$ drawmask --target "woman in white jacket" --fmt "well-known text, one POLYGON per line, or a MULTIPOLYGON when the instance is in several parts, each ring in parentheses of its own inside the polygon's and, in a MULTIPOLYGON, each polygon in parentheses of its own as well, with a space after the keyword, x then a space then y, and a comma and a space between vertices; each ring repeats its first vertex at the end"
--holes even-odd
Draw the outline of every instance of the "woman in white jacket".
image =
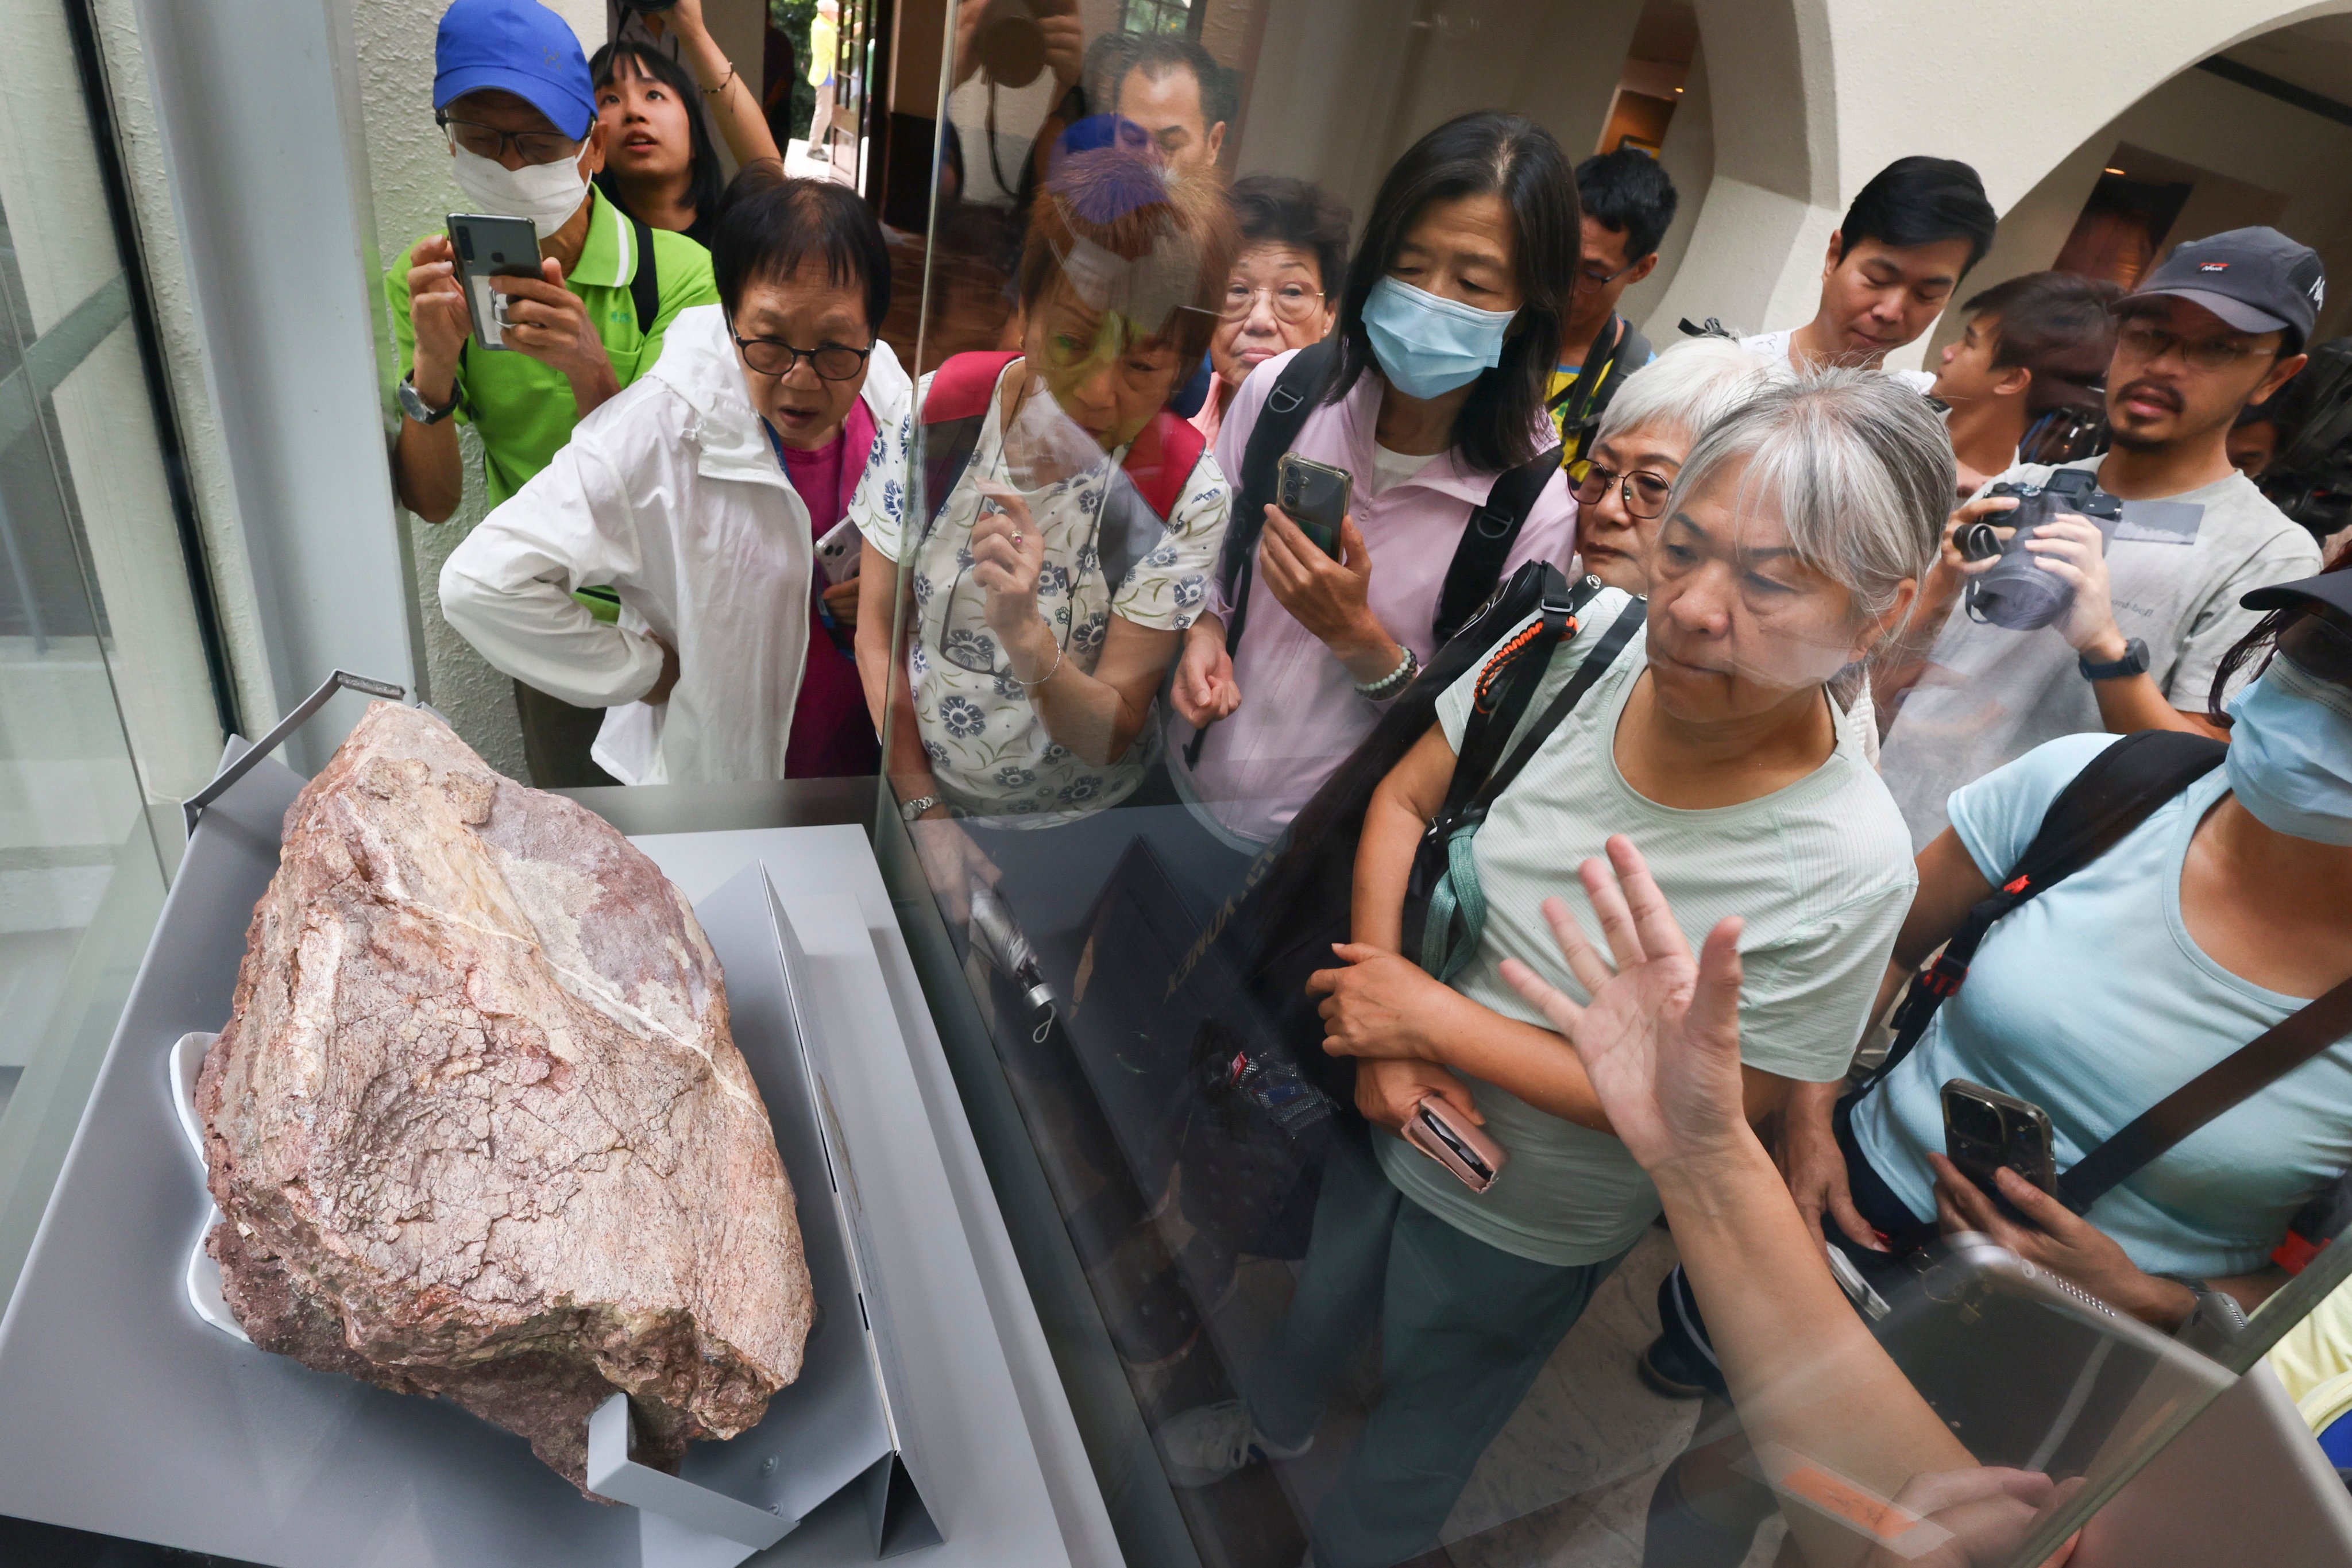
POLYGON ((583 422, 550 466, 486 519, 446 563, 439 584, 443 616, 498 668, 568 701, 608 710, 592 755, 608 773, 631 784, 873 774, 878 753, 846 626, 834 624, 814 545, 842 520, 877 431, 897 431, 906 416, 913 388, 878 329, 889 301, 888 252, 871 212, 847 189, 755 166, 735 181, 721 214, 712 258, 722 303, 679 313, 655 368, 583 422), (608 586, 620 602, 618 620, 602 619, 574 591, 608 586))

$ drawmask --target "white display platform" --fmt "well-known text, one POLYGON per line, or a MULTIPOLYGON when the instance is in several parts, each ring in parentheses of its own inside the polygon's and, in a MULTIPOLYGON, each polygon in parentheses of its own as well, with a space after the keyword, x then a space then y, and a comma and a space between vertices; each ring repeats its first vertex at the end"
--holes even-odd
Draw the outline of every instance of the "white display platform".
MULTIPOLYGON (((225 1020, 251 910, 276 863, 279 819, 302 781, 278 763, 263 763, 207 809, 194 835, 0 1332, 0 1513, 291 1568, 405 1564, 638 1568, 679 1558, 647 1551, 653 1515, 588 1502, 513 1436, 446 1403, 397 1395, 240 1344, 202 1321, 188 1302, 184 1270, 208 1207, 177 1124, 165 1060, 175 1039, 225 1020)), ((856 1173, 903 1372, 905 1446, 943 1541, 896 1562, 1034 1568, 1118 1563, 1108 1520, 866 839, 855 827, 805 827, 656 836, 638 842, 697 902, 758 863, 804 948, 812 1015, 831 1042, 835 1109, 851 1149, 867 1150, 856 1173)), ((866 1513, 846 1492, 751 1562, 761 1564, 871 1563, 876 1551, 866 1513)))

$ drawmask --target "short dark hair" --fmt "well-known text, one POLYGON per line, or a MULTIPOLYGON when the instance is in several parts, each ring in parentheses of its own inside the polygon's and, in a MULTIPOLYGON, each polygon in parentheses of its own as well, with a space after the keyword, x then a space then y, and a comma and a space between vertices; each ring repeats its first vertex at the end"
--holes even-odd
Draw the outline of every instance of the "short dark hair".
POLYGON ((1192 38, 1165 34, 1120 33, 1104 36, 1088 52, 1102 49, 1105 57, 1096 63, 1107 73, 1102 109, 1116 110, 1119 90, 1128 74, 1139 68, 1153 81, 1180 69, 1192 73, 1199 86, 1204 129, 1232 121, 1237 107, 1236 73, 1226 70, 1204 47, 1192 38))
POLYGON ((1678 208, 1678 193, 1656 159, 1631 148, 1587 158, 1575 170, 1581 213, 1609 229, 1623 232, 1625 259, 1633 263, 1656 251, 1678 208))
MULTIPOLYGON (((637 42, 625 40, 602 46, 591 62, 592 80, 598 92, 610 86, 624 62, 632 74, 655 80, 669 89, 685 110, 689 137, 688 201, 699 218, 713 214, 723 198, 727 184, 701 110, 702 95, 697 83, 681 65, 668 56, 637 42)), ((628 210, 609 167, 598 174, 596 182, 603 193, 625 211, 628 210)))
POLYGON ((1916 155, 1898 159, 1874 175, 1855 196, 1840 226, 1841 258, 1857 242, 1869 237, 1895 248, 1908 248, 1956 239, 1967 239, 1970 250, 1962 275, 1981 260, 1993 241, 1998 216, 1973 166, 1953 160, 1916 155))
POLYGON ((2037 414, 2060 406, 2098 407, 2100 400, 2097 391, 2113 356, 2117 328, 2110 308, 2124 291, 2113 282, 2055 270, 2025 273, 1995 285, 1967 300, 1961 310, 1969 316, 1990 314, 1996 321, 1992 363, 1996 368, 2024 367, 2034 377, 2027 396, 2028 410, 2037 414))
POLYGON ((1551 133, 1528 118, 1488 110, 1465 114, 1427 132, 1385 174, 1351 262, 1336 331, 1338 358, 1325 400, 1337 404, 1378 363, 1363 318, 1367 301, 1423 210, 1432 203, 1481 195, 1500 195, 1513 215, 1517 279, 1524 298, 1497 365, 1481 373, 1455 419, 1451 443, 1470 469, 1497 474, 1538 456, 1538 424, 1549 434, 1544 402, 1580 253, 1580 206, 1570 164, 1551 133))
POLYGON ((1313 256, 1319 270, 1319 286, 1328 295, 1337 291, 1345 281, 1352 213, 1317 184, 1286 175, 1254 174, 1234 182, 1229 195, 1239 227, 1241 247, 1271 243, 1290 247, 1313 256))
POLYGON ((713 273, 723 305, 731 321, 747 284, 789 278, 806 260, 821 258, 834 285, 863 285, 869 330, 878 337, 891 298, 891 272, 887 241, 869 206, 853 189, 832 181, 786 176, 777 163, 762 160, 747 166, 727 188, 711 248, 713 273))

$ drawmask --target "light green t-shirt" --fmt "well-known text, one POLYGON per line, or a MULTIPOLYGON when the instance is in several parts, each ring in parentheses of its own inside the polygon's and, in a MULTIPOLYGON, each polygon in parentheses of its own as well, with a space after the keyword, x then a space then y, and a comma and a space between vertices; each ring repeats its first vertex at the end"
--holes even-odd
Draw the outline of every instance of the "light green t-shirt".
MULTIPOLYGON (((640 264, 634 226, 601 191, 593 192, 589 233, 565 286, 582 300, 608 355, 619 387, 625 389, 658 360, 667 326, 680 310, 719 301, 709 253, 700 244, 682 234, 650 228, 658 305, 649 331, 641 333, 630 286, 640 264)), ((483 441, 488 504, 500 505, 543 468, 567 442, 581 416, 564 374, 520 351, 488 351, 469 340, 457 370, 457 420, 474 424, 483 441)), ((415 343, 407 285, 408 254, 404 250, 387 272, 384 284, 397 353, 394 381, 412 369, 415 343)))
MULTIPOLYGON (((1579 1003, 1589 997, 1567 969, 1539 908, 1546 896, 1561 895, 1605 952, 1576 871, 1622 831, 1640 848, 1695 951, 1721 918, 1743 916, 1742 1058, 1748 1067, 1798 1080, 1831 1082, 1845 1072, 1916 883, 1905 822, 1863 753, 1856 724, 1870 722, 1867 711, 1840 719, 1833 754, 1808 777, 1753 802, 1708 811, 1665 808, 1635 793, 1613 763, 1613 735, 1645 660, 1638 637, 1555 731, 1496 803, 1473 844, 1488 911, 1479 949, 1454 984, 1464 994, 1508 1017, 1549 1026, 1499 977, 1500 961, 1516 956, 1579 1003)), ((1395 1138, 1377 1139, 1383 1169, 1406 1195, 1469 1235, 1511 1254, 1557 1266, 1602 1262, 1631 1246, 1658 1210, 1655 1190, 1617 1139, 1556 1118, 1491 1085, 1472 1080, 1477 1104, 1509 1161, 1487 1193, 1475 1195, 1434 1163, 1395 1138)), ((1528 712, 1538 715, 1630 600, 1613 588, 1595 597, 1578 636, 1557 654, 1528 712)), ((1459 749, 1477 674, 1475 668, 1441 696, 1437 713, 1448 742, 1459 749)))

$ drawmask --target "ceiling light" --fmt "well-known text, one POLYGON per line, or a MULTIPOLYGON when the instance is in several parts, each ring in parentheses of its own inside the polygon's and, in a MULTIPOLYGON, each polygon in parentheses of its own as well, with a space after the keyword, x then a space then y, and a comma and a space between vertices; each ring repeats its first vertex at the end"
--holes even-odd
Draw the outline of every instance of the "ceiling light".
POLYGON ((2103 172, 2108 175, 2126 176, 2126 171, 2121 168, 2109 166, 2105 168, 2103 172))
POLYGON ((1673 89, 1676 94, 1680 94, 1685 91, 1685 88, 1677 86, 1673 89))

